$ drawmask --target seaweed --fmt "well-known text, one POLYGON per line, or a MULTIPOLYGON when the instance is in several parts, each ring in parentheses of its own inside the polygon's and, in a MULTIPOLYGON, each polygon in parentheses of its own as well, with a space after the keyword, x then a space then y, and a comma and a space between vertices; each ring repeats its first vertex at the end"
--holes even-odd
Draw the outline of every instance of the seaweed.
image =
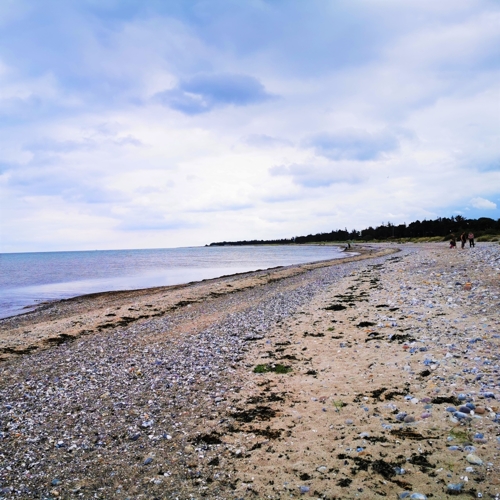
POLYGON ((265 373, 272 372, 281 374, 285 374, 291 372, 292 368, 291 367, 280 364, 276 364, 270 365, 259 364, 254 367, 254 373, 265 373))
POLYGON ((380 396, 380 395, 386 391, 387 391, 387 388, 383 387, 382 388, 376 389, 372 391, 371 392, 371 397, 381 401, 380 396))
POLYGON ((457 397, 453 396, 440 396, 433 398, 431 401, 432 404, 448 404, 455 405, 457 406, 461 404, 460 400, 457 397))
POLYGON ((214 432, 213 432, 211 433, 210 433, 199 435, 190 440, 192 441, 192 442, 199 445, 200 444, 205 444, 210 445, 221 444, 222 442, 218 433, 214 432))
POLYGON ((352 480, 348 478, 341 478, 337 483, 338 486, 343 487, 349 487, 352 482, 352 480))
POLYGON ((419 466, 420 470, 423 472, 427 472, 427 469, 431 469, 436 467, 435 466, 427 460, 427 455, 430 453, 422 453, 420 454, 413 454, 408 461, 412 464, 415 465, 419 466))
POLYGON ((405 342, 411 342, 416 340, 408 334, 394 334, 389 337, 389 342, 397 342, 401 344, 405 342))
POLYGON ((358 324, 355 326, 362 328, 366 327, 375 326, 375 323, 373 322, 367 321, 363 321, 358 324))
POLYGON ((232 416, 235 420, 247 423, 251 422, 255 420, 269 420, 275 416, 277 412, 270 407, 266 406, 257 406, 252 409, 243 410, 232 413, 232 416))
POLYGON ((332 305, 325 307, 324 310, 328 310, 337 311, 348 309, 344 306, 340 304, 332 304, 332 305))

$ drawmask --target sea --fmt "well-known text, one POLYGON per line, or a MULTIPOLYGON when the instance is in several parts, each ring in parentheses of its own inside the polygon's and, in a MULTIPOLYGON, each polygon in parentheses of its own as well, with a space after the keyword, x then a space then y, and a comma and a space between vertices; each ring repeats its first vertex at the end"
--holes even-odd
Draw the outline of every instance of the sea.
POLYGON ((340 247, 327 245, 281 245, 277 246, 230 246, 124 250, 47 252, 31 253, 0 253, 0 318, 10 317, 31 310, 41 303, 98 292, 139 289, 187 283, 231 274, 345 257, 340 247))

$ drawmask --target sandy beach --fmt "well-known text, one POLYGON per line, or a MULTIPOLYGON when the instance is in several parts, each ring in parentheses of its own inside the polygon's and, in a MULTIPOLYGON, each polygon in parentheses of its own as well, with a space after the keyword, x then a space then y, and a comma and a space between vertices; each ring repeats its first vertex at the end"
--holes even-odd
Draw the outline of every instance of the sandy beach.
POLYGON ((500 494, 500 244, 479 244, 473 248, 451 250, 441 243, 413 245, 368 245, 346 259, 240 274, 178 286, 133 291, 96 294, 43 305, 33 312, 0 321, 0 498, 208 499, 265 498, 371 499, 376 498, 498 498, 500 494))

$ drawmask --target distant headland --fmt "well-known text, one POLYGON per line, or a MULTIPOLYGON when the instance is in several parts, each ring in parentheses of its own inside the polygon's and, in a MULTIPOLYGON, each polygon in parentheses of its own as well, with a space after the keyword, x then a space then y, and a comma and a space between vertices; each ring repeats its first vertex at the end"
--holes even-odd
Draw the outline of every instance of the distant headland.
POLYGON ((375 228, 371 227, 361 230, 335 230, 325 233, 310 234, 306 236, 297 236, 290 238, 266 240, 249 240, 214 242, 204 246, 227 246, 260 245, 321 244, 342 242, 393 241, 403 242, 408 241, 416 242, 421 241, 440 241, 448 239, 453 235, 458 236, 462 233, 473 232, 477 241, 500 241, 500 219, 496 220, 486 217, 481 217, 477 219, 469 219, 459 215, 448 218, 439 218, 432 220, 415 221, 408 224, 393 225, 390 221, 375 228))

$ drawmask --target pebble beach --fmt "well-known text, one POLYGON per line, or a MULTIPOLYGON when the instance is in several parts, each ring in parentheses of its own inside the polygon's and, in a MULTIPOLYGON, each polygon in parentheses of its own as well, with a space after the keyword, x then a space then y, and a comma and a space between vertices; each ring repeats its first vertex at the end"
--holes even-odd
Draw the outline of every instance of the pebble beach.
POLYGON ((319 499, 430 498, 500 498, 500 244, 480 242, 475 248, 449 249, 447 243, 366 245, 352 249, 360 254, 341 260, 263 270, 178 286, 90 295, 43 305, 31 313, 0 320, 0 498, 164 499, 315 498, 319 499))

